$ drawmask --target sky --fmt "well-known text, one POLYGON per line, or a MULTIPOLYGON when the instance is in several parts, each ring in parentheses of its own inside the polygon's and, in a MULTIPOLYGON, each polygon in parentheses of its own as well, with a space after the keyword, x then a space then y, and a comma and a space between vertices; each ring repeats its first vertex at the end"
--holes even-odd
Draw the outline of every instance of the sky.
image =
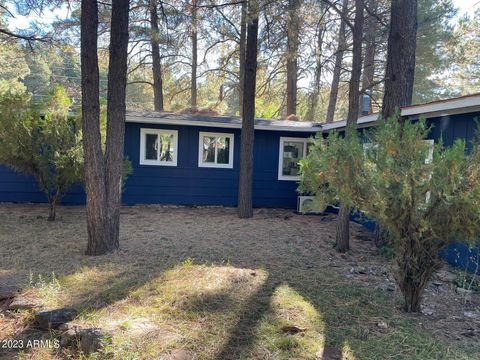
POLYGON ((459 15, 462 15, 466 13, 472 12, 472 11, 480 6, 480 0, 454 0, 453 2, 458 9, 459 7, 459 15))
MULTIPOLYGON (((52 11, 48 10, 43 12, 42 16, 38 16, 33 15, 28 17, 24 16, 16 15, 14 19, 10 19, 10 25, 9 23, 11 29, 27 29, 31 20, 35 20, 40 21, 47 24, 50 22, 54 21, 57 17, 61 19, 65 19, 69 14, 68 10, 65 6, 61 8, 58 8, 52 11)), ((480 0, 453 0, 453 2, 458 9, 459 7, 459 17, 467 13, 472 13, 476 8, 480 7, 480 0)), ((10 10, 15 10, 11 7, 10 5, 10 10)))

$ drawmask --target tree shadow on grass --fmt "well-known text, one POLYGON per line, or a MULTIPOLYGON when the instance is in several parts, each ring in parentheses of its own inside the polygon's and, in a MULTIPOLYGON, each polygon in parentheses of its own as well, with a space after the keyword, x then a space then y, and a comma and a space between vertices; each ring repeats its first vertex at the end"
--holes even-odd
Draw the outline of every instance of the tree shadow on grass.
POLYGON ((263 317, 271 308, 271 299, 278 284, 269 276, 267 280, 258 291, 253 294, 245 304, 240 315, 240 319, 232 330, 227 340, 220 351, 215 358, 217 360, 236 360, 245 358, 251 351, 256 339, 258 326, 263 317))
MULTIPOLYGON (((228 326, 229 335, 215 351, 215 359, 262 358, 262 354, 254 354, 262 320, 272 312, 272 299, 279 285, 287 285, 312 305, 324 320, 323 334, 325 342, 324 354, 320 352, 314 358, 329 360, 341 358, 343 347, 350 347, 352 357, 365 357, 365 348, 360 348, 360 342, 376 335, 372 330, 377 331, 376 323, 361 323, 365 319, 371 322, 382 317, 382 311, 393 311, 387 308, 388 302, 376 300, 377 292, 361 290, 359 285, 341 275, 335 276, 337 269, 324 266, 330 249, 326 244, 329 237, 307 222, 306 217, 284 220, 284 211, 277 210, 283 224, 272 222, 272 214, 267 211, 250 222, 237 220, 233 209, 229 217, 222 214, 225 210, 214 212, 219 219, 214 226, 204 229, 204 233, 196 234, 197 222, 205 222, 205 217, 200 216, 208 210, 194 209, 184 211, 168 209, 168 212, 178 211, 177 217, 184 222, 183 228, 171 230, 182 235, 175 237, 156 228, 154 222, 142 220, 152 227, 144 230, 136 213, 143 210, 132 208, 132 218, 129 225, 134 235, 125 250, 117 254, 95 258, 80 257, 67 247, 63 252, 56 252, 38 264, 37 271, 45 264, 49 271, 53 270, 57 256, 77 256, 69 270, 61 275, 67 278, 71 292, 69 300, 64 302, 65 306, 72 307, 82 312, 100 311, 115 303, 127 299, 140 288, 156 279, 161 279, 167 271, 187 258, 200 259, 194 262, 225 266, 225 261, 230 260, 229 265, 239 269, 257 269, 261 266, 268 275, 267 280, 239 305, 230 293, 238 291, 234 283, 215 292, 192 297, 175 314, 183 317, 182 311, 195 313, 216 315, 239 310, 238 321, 234 316, 234 324, 228 326), (266 239, 248 233, 248 227, 254 227, 261 222, 266 239), (285 228, 278 230, 272 227, 284 224, 285 228), (210 237, 210 243, 201 237, 210 237), (239 236, 244 230, 248 235, 239 236), (303 239, 303 233, 309 238, 303 239)), ((372 347, 372 353, 379 352, 382 340, 388 338, 388 334, 382 334, 372 347)), ((388 356, 406 349, 399 346, 382 352, 388 356)), ((335 227, 324 223, 320 230, 330 231, 335 227)), ((157 216, 166 216, 163 208, 157 216)), ((287 335, 295 339, 303 334, 287 335)), ((172 221, 171 217, 164 221, 172 221)))

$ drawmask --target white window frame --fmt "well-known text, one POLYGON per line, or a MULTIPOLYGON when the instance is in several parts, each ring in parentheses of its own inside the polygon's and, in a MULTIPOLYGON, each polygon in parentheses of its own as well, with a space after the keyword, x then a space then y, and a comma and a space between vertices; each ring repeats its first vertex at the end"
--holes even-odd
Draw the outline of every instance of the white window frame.
POLYGON ((199 132, 198 157, 198 167, 213 168, 222 168, 233 169, 234 155, 234 133, 208 132, 199 132), (215 147, 215 162, 211 163, 212 162, 203 162, 203 137, 224 137, 230 139, 229 158, 229 164, 221 164, 217 163, 218 151, 215 147))
POLYGON ((313 138, 306 138, 284 137, 280 137, 279 148, 278 171, 278 180, 287 181, 300 181, 300 176, 283 175, 283 151, 285 142, 302 142, 304 145, 304 152, 301 158, 302 159, 306 157, 307 147, 309 143, 313 143, 313 138))
POLYGON ((168 166, 177 166, 178 152, 178 131, 176 130, 165 129, 145 128, 140 128, 140 165, 168 166), (159 137, 162 135, 173 135, 173 144, 174 148, 173 157, 173 161, 166 161, 146 159, 146 153, 145 149, 146 141, 146 134, 151 135, 156 135, 159 137))

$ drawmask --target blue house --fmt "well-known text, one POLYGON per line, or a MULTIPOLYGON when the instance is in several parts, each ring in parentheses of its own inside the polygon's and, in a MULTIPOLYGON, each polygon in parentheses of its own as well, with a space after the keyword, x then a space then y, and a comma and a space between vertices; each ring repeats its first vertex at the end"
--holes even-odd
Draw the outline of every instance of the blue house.
MULTIPOLYGON (((218 116, 214 117, 168 113, 132 113, 127 113, 125 137, 125 155, 132 162, 133 172, 127 181, 123 195, 123 203, 128 205, 139 204, 215 205, 235 206, 237 201, 240 148, 241 119, 237 117, 218 116)), ((341 131, 345 128, 345 120, 326 124, 294 121, 263 120, 258 118, 255 122, 254 164, 253 179, 253 207, 272 207, 295 208, 297 203, 298 160, 306 155, 310 138, 321 132, 325 135, 334 130, 341 131)), ((475 120, 480 114, 480 94, 402 108, 402 114, 413 119, 423 116, 434 126, 429 138, 437 142, 441 136, 446 146, 451 145, 456 138, 471 140, 475 133, 476 125, 475 120)), ((42 203, 47 201, 32 177, 16 173, 0 165, 0 202, 25 202, 42 203)), ((76 186, 68 192, 62 200, 62 204, 82 204, 86 201, 82 186, 76 186)), ((358 118, 358 126, 363 129, 374 125, 378 114, 358 118)))
MULTIPOLYGON (((234 207, 237 203, 241 126, 241 118, 220 116, 214 117, 168 113, 145 113, 127 113, 124 152, 132 163, 133 172, 127 181, 122 199, 124 204, 222 205, 234 207)), ((307 154, 309 139, 319 132, 325 135, 334 130, 341 131, 345 128, 345 120, 326 124, 305 122, 266 120, 255 120, 254 166, 253 177, 253 207, 281 207, 294 209, 297 205, 298 161, 307 154)), ((451 145, 456 138, 471 140, 474 136, 476 128, 475 120, 480 114, 480 94, 402 108, 402 115, 415 119, 424 116, 433 127, 429 137, 434 142, 442 138, 445 145, 451 145)), ((4 167, 0 167, 0 202, 27 202, 40 203, 47 201, 32 177, 16 173, 4 167)), ((85 193, 80 185, 70 190, 62 200, 64 204, 85 204, 85 193)), ((373 114, 358 118, 358 128, 368 128, 375 125, 378 115, 373 114)), ((464 249, 461 258, 473 256, 464 249)))

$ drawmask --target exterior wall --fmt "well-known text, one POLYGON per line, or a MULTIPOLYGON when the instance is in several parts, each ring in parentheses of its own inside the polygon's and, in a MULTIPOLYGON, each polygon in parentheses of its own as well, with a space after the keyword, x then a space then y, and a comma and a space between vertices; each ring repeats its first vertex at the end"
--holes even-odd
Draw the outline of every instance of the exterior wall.
POLYGON ((456 139, 466 139, 470 149, 471 147, 471 141, 475 137, 476 125, 475 119, 480 117, 480 112, 475 112, 473 113, 450 115, 428 119, 428 124, 433 126, 429 138, 434 139, 436 143, 441 139, 442 139, 445 146, 451 146, 456 139))
MULTIPOLYGON (((47 203, 47 198, 46 197, 39 187, 36 181, 32 176, 14 172, 6 167, 0 165, 0 202, 25 203, 47 203)), ((74 185, 62 199, 62 204, 76 205, 85 204, 85 194, 82 185, 74 185)))

